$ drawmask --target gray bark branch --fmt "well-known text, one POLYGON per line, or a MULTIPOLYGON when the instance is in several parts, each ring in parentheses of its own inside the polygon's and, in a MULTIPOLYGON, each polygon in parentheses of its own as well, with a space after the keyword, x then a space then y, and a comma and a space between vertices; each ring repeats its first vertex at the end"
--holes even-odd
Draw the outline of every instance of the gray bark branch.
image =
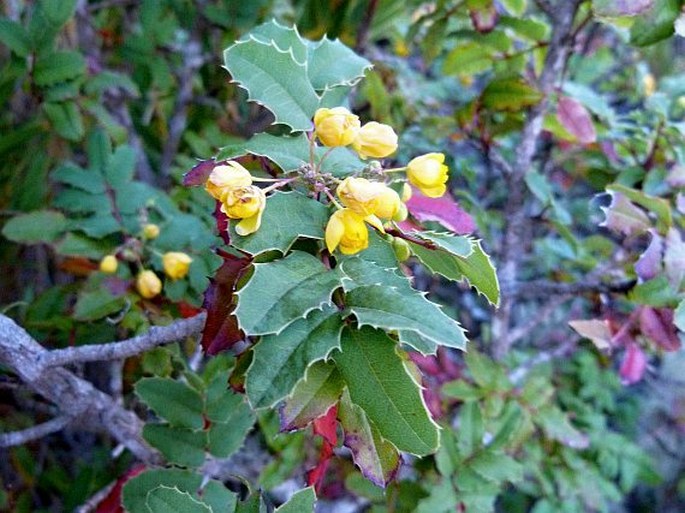
POLYGON ((68 416, 60 416, 44 423, 33 426, 24 430, 7 433, 0 433, 0 447, 10 447, 23 444, 43 437, 53 433, 59 431, 68 425, 71 420, 68 416))

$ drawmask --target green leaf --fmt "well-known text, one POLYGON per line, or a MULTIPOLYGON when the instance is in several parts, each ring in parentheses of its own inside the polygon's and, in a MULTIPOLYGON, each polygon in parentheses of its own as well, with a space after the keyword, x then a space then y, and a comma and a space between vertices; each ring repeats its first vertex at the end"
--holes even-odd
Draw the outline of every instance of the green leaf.
POLYGON ((279 24, 275 18, 252 29, 242 40, 246 41, 252 38, 264 44, 268 45, 273 42, 280 50, 286 52, 291 50, 295 60, 299 63, 303 64, 307 62, 307 58, 308 50, 307 43, 299 34, 296 26, 290 27, 279 24))
POLYGON ((303 428, 311 422, 325 414, 338 400, 344 387, 344 382, 335 365, 319 361, 307 369, 305 378, 299 381, 291 394, 286 400, 280 413, 282 431, 289 431, 303 428))
POLYGON ((203 408, 203 401, 198 393, 187 385, 173 379, 159 378, 143 378, 135 384, 135 392, 156 414, 168 421, 171 425, 196 429, 201 429, 205 423, 202 416, 203 408))
POLYGON ((96 238, 101 238, 123 230, 121 226, 110 211, 105 211, 84 219, 73 219, 71 225, 71 229, 83 231, 88 236, 96 238))
POLYGON ((300 490, 294 494, 292 496, 286 503, 275 509, 275 513, 306 513, 310 512, 313 513, 316 500, 316 496, 313 487, 307 487, 307 488, 300 490))
POLYGON ((306 317, 309 312, 332 304, 331 297, 334 290, 340 286, 340 271, 327 269, 315 256, 299 251, 293 251, 290 255, 277 261, 254 265, 255 270, 251 279, 238 293, 238 305, 235 311, 241 329, 250 335, 278 333, 298 319, 306 317))
POLYGON ((211 425, 208 435, 209 439, 209 443, 208 448, 212 455, 221 458, 227 458, 241 448, 248 433, 252 428, 255 422, 255 416, 251 409, 241 397, 236 395, 237 400, 234 404, 228 411, 229 414, 225 422, 216 422, 211 425))
POLYGON ((98 173, 91 170, 85 170, 71 163, 65 163, 53 171, 50 176, 52 180, 56 181, 87 192, 93 194, 101 194, 105 192, 105 184, 102 176, 98 173))
POLYGON ((491 359, 475 350, 470 350, 465 357, 465 361, 471 375, 478 385, 485 389, 493 391, 503 391, 511 388, 508 378, 502 367, 496 363, 491 359))
POLYGON ((505 9, 515 16, 522 16, 526 10, 527 4, 527 0, 500 0, 505 9))
POLYGON ((184 492, 188 492, 193 497, 204 502, 215 512, 233 512, 237 502, 236 495, 225 488, 221 482, 212 479, 202 488, 204 476, 189 471, 176 469, 156 469, 146 471, 134 477, 125 483, 122 492, 122 505, 128 513, 151 513, 146 505, 146 501, 148 493, 160 486, 174 487, 184 492))
POLYGON ((94 321, 110 315, 120 311, 124 308, 127 302, 126 298, 122 296, 115 297, 106 288, 100 288, 91 292, 81 292, 74 307, 74 311, 73 315, 74 319, 81 321, 94 321))
POLYGON ((467 236, 462 236, 447 232, 421 231, 416 231, 411 234, 433 243, 438 247, 453 255, 465 258, 469 257, 474 253, 476 244, 473 239, 467 236))
POLYGON ((589 443, 589 438, 584 434, 579 431, 571 424, 567 415, 557 407, 553 406, 539 409, 533 420, 542 427, 548 437, 557 440, 563 444, 575 449, 584 449, 588 447, 589 443))
POLYGON ((24 29, 22 25, 8 18, 0 18, 0 42, 7 46, 13 52, 20 57, 27 57, 31 51, 31 41, 29 35, 24 29))
POLYGON ((518 429, 521 422, 522 415, 521 408, 517 402, 512 400, 513 401, 508 402, 502 415, 499 421, 499 428, 495 433, 492 440, 488 445, 489 450, 496 450, 502 447, 511 439, 518 429))
POLYGON ((646 12, 637 17, 635 23, 632 25, 630 33, 630 42, 635 45, 640 46, 646 46, 651 45, 669 37, 674 34, 674 23, 680 14, 681 4, 680 0, 656 0, 651 8, 646 12))
POLYGON ((105 169, 105 177, 110 185, 115 188, 119 188, 133 180, 136 162, 136 155, 134 150, 130 146, 122 145, 116 149, 107 163, 105 169))
POLYGON ((674 324, 681 332, 685 332, 685 300, 681 300, 674 312, 674 324))
POLYGON ((444 61, 442 70, 444 74, 474 75, 489 70, 493 65, 494 61, 493 57, 494 53, 493 49, 485 45, 475 42, 465 42, 454 47, 447 55, 444 61))
POLYGON ((84 75, 86 70, 86 64, 83 55, 76 51, 57 51, 40 56, 36 61, 34 72, 34 81, 39 87, 48 86, 84 75))
POLYGON ((307 76, 306 64, 297 63, 291 51, 282 51, 273 43, 266 45, 254 39, 239 41, 225 50, 224 54, 225 66, 234 81, 248 92, 249 100, 261 104, 274 114, 276 123, 284 124, 296 131, 307 131, 312 129, 312 118, 319 104, 319 99, 307 76))
POLYGON ((150 513, 212 513, 212 509, 204 503, 196 500, 188 493, 180 491, 178 488, 164 486, 162 485, 148 492, 146 500, 146 505, 150 513))
POLYGON ((481 101, 485 108, 491 110, 519 111, 527 107, 537 104, 542 100, 543 96, 539 91, 520 79, 504 78, 506 79, 495 79, 488 84, 482 94, 481 101))
POLYGON ((47 210, 43 210, 15 216, 6 223, 2 230, 3 236, 12 241, 28 244, 34 244, 44 242, 51 242, 64 232, 67 226, 67 220, 61 212, 47 210))
POLYGON ((505 454, 488 450, 480 453, 470 462, 469 467, 483 477, 491 481, 499 482, 506 481, 514 482, 519 481, 523 478, 523 470, 522 465, 505 454))
POLYGON ((55 245, 55 249, 59 254, 67 256, 80 256, 98 260, 107 254, 109 254, 114 250, 114 246, 105 242, 91 239, 76 233, 67 233, 63 239, 55 245))
POLYGON ((620 184, 616 183, 607 186, 607 191, 617 192, 623 195, 633 202, 656 214, 661 229, 664 230, 672 227, 673 223, 671 209, 669 202, 665 199, 649 195, 641 191, 627 187, 620 184))
POLYGON ((143 437, 148 443, 156 448, 163 454, 167 461, 185 466, 198 467, 204 463, 205 457, 205 446, 207 442, 207 433, 203 431, 195 431, 184 428, 173 427, 166 424, 145 424, 143 431, 143 437))
POLYGON ((437 352, 438 344, 424 337, 415 332, 404 330, 398 331, 398 337, 401 344, 410 347, 424 355, 435 355, 437 352))
POLYGON ((241 236, 236 233, 232 223, 230 230, 232 245, 244 251, 254 255, 271 250, 277 250, 284 254, 300 236, 320 240, 324 239, 324 231, 329 215, 329 210, 325 205, 298 192, 277 192, 268 197, 262 220, 262 225, 258 231, 246 236, 241 236))
POLYGON ((655 307, 673 307, 678 304, 680 296, 673 288, 665 275, 660 275, 655 278, 646 281, 635 286, 628 294, 628 298, 635 303, 655 307))
POLYGON ((444 384, 441 389, 441 393, 448 398, 452 398, 464 401, 479 400, 484 394, 486 392, 471 385, 465 381, 459 379, 444 384))
POLYGON ((400 462, 400 455, 394 446, 380 437, 377 429, 372 425, 361 407, 351 402, 349 393, 344 391, 337 414, 344 432, 344 445, 348 447, 352 453, 354 462, 360 469, 364 476, 378 486, 385 487, 394 476, 399 468, 400 462))
POLYGON ((248 371, 245 387, 248 398, 254 408, 269 408, 288 395, 300 379, 304 377, 306 369, 315 362, 327 358, 331 351, 340 348, 340 336, 343 322, 336 307, 324 307, 324 309, 312 311, 305 319, 301 319, 291 324, 279 334, 266 336, 254 347, 252 363, 248 371))
POLYGON ((317 42, 308 43, 308 52, 307 73, 315 90, 325 90, 340 86, 353 86, 364 78, 365 71, 372 67, 370 62, 357 54, 338 40, 331 40, 324 38, 317 42))
POLYGON ((50 0, 41 0, 40 5, 41 11, 49 22, 57 27, 61 27, 63 25, 74 15, 76 8, 77 0, 61 0, 58 2, 54 2, 50 0))
POLYGON ((417 455, 427 455, 436 451, 439 443, 439 428, 432 420, 423 401, 420 388, 409 373, 402 359, 396 352, 396 343, 382 331, 369 328, 363 328, 358 330, 347 329, 343 331, 341 352, 334 354, 334 359, 347 385, 352 403, 360 406, 370 421, 375 425, 382 437, 395 445, 398 449, 417 455))
POLYGON ((61 136, 70 141, 77 141, 81 140, 84 134, 84 129, 83 120, 77 104, 72 101, 61 103, 44 103, 42 107, 56 132, 61 136))
POLYGON ((467 340, 463 328, 454 320, 445 314, 439 306, 426 299, 423 294, 416 291, 412 292, 382 285, 370 285, 356 288, 346 294, 345 301, 346 308, 356 317, 359 324, 390 330, 406 330, 415 332, 424 338, 434 343, 464 350, 467 340))
POLYGON ((430 271, 441 275, 450 280, 458 282, 466 281, 487 299, 493 306, 498 306, 500 298, 499 283, 495 269, 488 255, 483 251, 480 241, 472 240, 473 251, 467 258, 440 249, 432 250, 414 243, 409 243, 414 254, 430 271))
POLYGON ((359 287, 374 285, 381 285, 394 288, 400 291, 410 294, 417 294, 416 290, 412 288, 409 278, 401 274, 397 268, 385 268, 365 260, 360 255, 356 255, 342 260, 341 267, 344 275, 343 286, 345 291, 349 292, 359 287))
POLYGON ((268 513, 268 509, 261 494, 255 493, 243 502, 238 502, 236 509, 236 513, 268 513))
POLYGON ((471 455, 481 447, 484 431, 483 415, 478 401, 467 401, 460 408, 459 426, 457 434, 460 453, 463 457, 467 457, 471 455))

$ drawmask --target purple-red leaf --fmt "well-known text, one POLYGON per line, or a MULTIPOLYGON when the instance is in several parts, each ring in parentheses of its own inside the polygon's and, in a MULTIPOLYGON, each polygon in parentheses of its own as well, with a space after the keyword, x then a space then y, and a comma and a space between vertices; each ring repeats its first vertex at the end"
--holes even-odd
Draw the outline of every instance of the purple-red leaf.
POLYGON ((634 267, 637 274, 641 279, 646 280, 652 279, 660 273, 662 268, 663 246, 663 240, 655 230, 650 230, 651 237, 651 241, 648 247, 638 260, 634 267))
POLYGON ((488 6, 482 7, 475 9, 471 9, 469 12, 474 29, 480 33, 487 33, 492 31, 496 26, 498 19, 498 13, 493 3, 488 6))
POLYGON ((337 442, 337 406, 332 406, 325 415, 314 421, 313 426, 313 431, 315 435, 319 435, 323 437, 323 441, 318 461, 315 467, 307 472, 307 482, 308 486, 314 486, 318 495, 323 484, 323 480, 330 460, 334 453, 334 449, 337 442))
POLYGON ((119 477, 114 485, 107 495, 95 508, 95 513, 124 513, 124 510, 121 501, 122 488, 126 482, 141 473, 146 469, 145 465, 140 464, 133 467, 120 477, 119 477))
POLYGON ((204 185, 206 182, 213 169, 220 164, 213 159, 209 159, 201 162, 194 166, 189 172, 184 175, 182 184, 185 186, 197 186, 204 185))
POLYGON ((595 128, 591 117, 588 111, 581 103, 574 99, 566 96, 560 96, 558 103, 557 118, 567 131, 571 134, 582 144, 588 144, 596 142, 597 136, 595 128))
POLYGON ((226 245, 230 245, 229 220, 228 216, 221 211, 221 203, 218 201, 216 201, 215 209, 213 214, 216 222, 216 227, 219 234, 223 241, 226 245))
POLYGON ((656 309, 649 307, 641 307, 639 318, 639 324, 642 334, 648 338, 665 351, 671 352, 679 350, 681 345, 674 322, 674 314, 671 309, 663 308, 656 309))
POLYGON ((235 307, 233 296, 237 282, 242 274, 252 261, 248 258, 242 258, 227 254, 222 254, 224 261, 214 277, 210 279, 210 284, 205 292, 203 306, 207 313, 207 319, 202 338, 202 346, 206 353, 212 355, 230 348, 236 343, 244 339, 244 335, 238 325, 237 318, 232 313, 235 307))
POLYGON ((647 360, 645 354, 637 344, 633 343, 628 345, 620 367, 619 374, 624 385, 629 385, 640 381, 646 369, 647 360))
POLYGON ((458 234, 467 234, 472 233, 475 229, 475 223, 472 217, 460 207, 456 201, 447 193, 439 198, 429 198, 420 193, 417 189, 413 189, 413 193, 406 205, 409 211, 414 218, 420 222, 431 221, 436 221, 448 229, 458 234))

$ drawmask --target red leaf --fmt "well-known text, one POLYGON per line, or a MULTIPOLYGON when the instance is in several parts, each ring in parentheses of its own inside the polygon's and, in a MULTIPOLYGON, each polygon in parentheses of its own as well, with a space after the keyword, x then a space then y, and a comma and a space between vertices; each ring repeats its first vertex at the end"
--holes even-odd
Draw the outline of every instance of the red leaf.
POLYGON ((210 159, 208 160, 202 161, 193 167, 189 172, 184 175, 182 184, 185 186, 197 186, 204 185, 215 166, 222 164, 210 159))
POLYGON ((202 338, 202 346, 206 353, 212 355, 230 348, 236 343, 244 339, 244 335, 238 325, 237 319, 232 313, 235 307, 233 296, 237 282, 244 271, 251 263, 250 259, 237 257, 227 253, 223 253, 224 262, 210 282, 209 286, 205 292, 204 297, 203 307, 207 312, 207 319, 202 338))
POLYGON ((649 307, 641 307, 639 318, 639 323, 642 334, 654 342, 658 346, 665 351, 670 352, 677 351, 681 345, 674 323, 674 315, 672 310, 664 308, 656 309, 649 307))
POLYGON ((489 5, 489 6, 476 9, 471 9, 469 12, 474 29, 480 33, 487 33, 492 31, 496 26, 498 18, 498 14, 494 4, 489 5))
POLYGON ((315 486, 315 491, 319 494, 322 486, 324 477, 329 463, 334 453, 334 449, 337 442, 337 405, 333 405, 325 415, 314 421, 313 426, 313 431, 315 435, 319 435, 323 437, 323 442, 316 466, 307 472, 307 482, 308 486, 315 486))
POLYGON ((133 467, 117 480, 114 486, 107 495, 97 506, 94 513, 124 513, 123 507, 121 504, 121 494, 123 486, 127 481, 141 473, 146 469, 145 465, 140 464, 133 467))
POLYGON ((431 221, 437 221, 448 229, 458 234, 467 234, 472 233, 475 229, 475 223, 472 217, 460 207, 456 201, 447 193, 439 198, 430 198, 423 195, 416 189, 413 189, 413 193, 410 199, 406 204, 409 211, 414 218, 420 222, 431 221))
POLYGON ((178 303, 179 313, 183 319, 191 318, 199 314, 203 310, 200 308, 198 308, 184 301, 178 303))
POLYGON ((230 235, 228 230, 229 226, 229 221, 228 216, 221 211, 221 203, 218 201, 216 201, 214 213, 213 213, 216 223, 217 230, 223 241, 226 245, 230 245, 230 235))
POLYGON ((641 380, 646 368, 647 361, 646 356, 637 344, 632 343, 628 345, 621 364, 619 374, 624 385, 627 385, 635 383, 641 380))
POLYGON ((578 101, 569 97, 561 96, 558 102, 557 119, 566 129, 570 133, 582 144, 588 144, 596 142, 597 136, 595 128, 590 115, 586 108, 578 101))

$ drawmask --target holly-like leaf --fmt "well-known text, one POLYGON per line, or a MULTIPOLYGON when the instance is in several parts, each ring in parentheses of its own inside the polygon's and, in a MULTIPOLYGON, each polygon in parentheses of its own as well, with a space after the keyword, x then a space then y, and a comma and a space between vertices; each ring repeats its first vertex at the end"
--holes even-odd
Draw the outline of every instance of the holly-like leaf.
POLYGON ((329 215, 329 210, 325 205, 298 192, 277 192, 268 197, 265 210, 262 219, 262 226, 255 233, 245 236, 238 235, 232 224, 230 230, 230 236, 233 246, 246 252, 255 255, 271 250, 277 250, 284 254, 299 237, 304 237, 321 240, 324 238, 324 231, 329 215))
POLYGON ((143 438, 151 445, 159 450, 169 462, 175 463, 180 465, 197 467, 201 466, 205 458, 205 448, 207 441, 207 434, 203 431, 196 431, 184 428, 173 427, 166 424, 145 424, 143 431, 143 438))
POLYGON ((224 55, 225 66, 235 82, 247 91, 249 99, 264 106, 274 114, 276 123, 284 124, 296 131, 307 131, 312 129, 312 118, 319 104, 319 98, 307 76, 306 64, 296 61, 292 51, 283 51, 273 42, 267 44, 251 38, 236 43, 225 50, 224 55))
POLYGON ((148 492, 146 499, 146 505, 150 513, 212 513, 212 509, 206 504, 195 499, 187 492, 183 492, 177 488, 162 485, 148 492))
POLYGON ((412 294, 418 292, 411 285, 410 281, 406 276, 402 275, 397 268, 384 268, 374 263, 362 259, 358 254, 342 261, 341 266, 344 275, 343 286, 345 291, 349 292, 357 288, 372 285, 381 285, 394 288, 400 291, 412 294))
POLYGON ((312 487, 307 487, 295 493, 286 503, 275 509, 275 513, 313 513, 316 500, 316 496, 312 487))
POLYGON ((135 388, 136 394, 158 415, 168 421, 171 425, 195 429, 201 429, 204 424, 202 415, 203 401, 198 392, 183 383, 171 379, 154 377, 156 378, 144 378, 137 382, 135 388))
POLYGON ((67 229, 68 224, 66 218, 60 212, 47 210, 42 210, 18 215, 9 220, 4 226, 2 230, 2 235, 8 239, 17 242, 28 244, 33 244, 43 242, 52 242, 67 229))
POLYGON ((323 39, 308 44, 308 52, 307 73, 312 84, 317 91, 327 90, 339 86, 353 86, 364 78, 365 71, 372 67, 370 62, 357 54, 338 40, 323 39))
POLYGON ((273 42, 277 47, 283 51, 291 51, 296 61, 303 64, 307 62, 308 49, 307 42, 303 40, 298 31, 296 26, 290 27, 284 26, 273 19, 254 28, 242 39, 245 40, 252 38, 264 44, 270 44, 273 42))
POLYGON ((344 432, 344 445, 350 449, 355 463, 360 469, 364 476, 378 486, 385 487, 389 481, 393 479, 399 469, 401 461, 400 456, 396 448, 380 436, 376 428, 372 425, 361 407, 351 402, 349 394, 346 390, 342 397, 338 411, 338 416, 344 432))
POLYGON ((346 294, 345 301, 346 308, 356 317, 359 324, 390 330, 403 330, 412 331, 424 338, 437 344, 464 350, 467 340, 463 328, 454 320, 445 314, 438 305, 429 301, 419 292, 410 293, 406 291, 382 285, 370 285, 356 288, 346 294))
POLYGON ((487 299, 494 307, 499 305, 500 296, 499 283, 495 269, 488 255, 483 251, 480 241, 471 238, 472 252, 468 257, 463 257, 458 254, 448 252, 443 249, 430 249, 415 243, 409 243, 414 254, 430 271, 441 275, 450 280, 458 282, 466 281, 487 299))
POLYGON ((421 222, 430 221, 435 221, 457 234, 467 234, 473 232, 476 227, 473 218, 459 206, 457 202, 447 193, 439 198, 430 198, 425 196, 415 189, 414 189, 411 197, 406 204, 409 211, 414 218, 421 222))
POLYGON ((291 394, 286 400, 280 411, 280 419, 281 431, 290 431, 303 428, 316 419, 324 415, 338 400, 345 384, 335 365, 323 362, 317 362, 307 369, 305 378, 299 381, 291 394))
POLYGON ((212 355, 229 348, 245 337, 239 327, 237 319, 233 313, 235 306, 233 296, 238 279, 250 264, 250 260, 246 258, 241 258, 228 254, 223 254, 224 261, 222 265, 217 271, 214 277, 210 279, 210 283, 204 295, 203 307, 207 312, 207 319, 203 331, 201 344, 206 353, 212 355))
POLYGON ((414 232, 413 235, 433 243, 437 247, 446 251, 451 254, 466 258, 472 255, 474 251, 474 246, 473 241, 470 237, 462 236, 457 236, 453 234, 442 232, 422 231, 420 232, 414 232))
POLYGON ((588 111, 581 103, 574 99, 566 96, 561 96, 558 101, 557 118, 567 131, 581 144, 588 144, 596 142, 597 136, 595 128, 591 117, 588 111))
POLYGON ((327 269, 316 257, 301 251, 293 251, 289 256, 277 261, 255 265, 255 271, 249 282, 238 293, 238 304, 235 313, 238 318, 240 327, 249 335, 261 335, 278 333, 298 319, 306 317, 309 312, 332 304, 331 297, 334 290, 340 286, 341 276, 340 271, 327 269))
POLYGON ((324 307, 324 309, 312 311, 306 318, 294 322, 277 335, 267 335, 254 347, 252 364, 247 372, 246 387, 247 396, 254 408, 271 407, 289 394, 300 379, 304 377, 306 369, 315 362, 327 358, 331 351, 340 348, 340 334, 344 323, 336 307, 324 307))
POLYGON ((439 428, 431 418, 421 395, 421 391, 415 380, 409 373, 402 359, 396 352, 396 343, 382 331, 366 327, 358 330, 350 329, 343 330, 342 343, 342 351, 334 354, 333 358, 347 385, 352 403, 361 407, 369 420, 378 430, 381 436, 400 450, 419 455, 431 454, 437 450, 439 439, 439 428))

